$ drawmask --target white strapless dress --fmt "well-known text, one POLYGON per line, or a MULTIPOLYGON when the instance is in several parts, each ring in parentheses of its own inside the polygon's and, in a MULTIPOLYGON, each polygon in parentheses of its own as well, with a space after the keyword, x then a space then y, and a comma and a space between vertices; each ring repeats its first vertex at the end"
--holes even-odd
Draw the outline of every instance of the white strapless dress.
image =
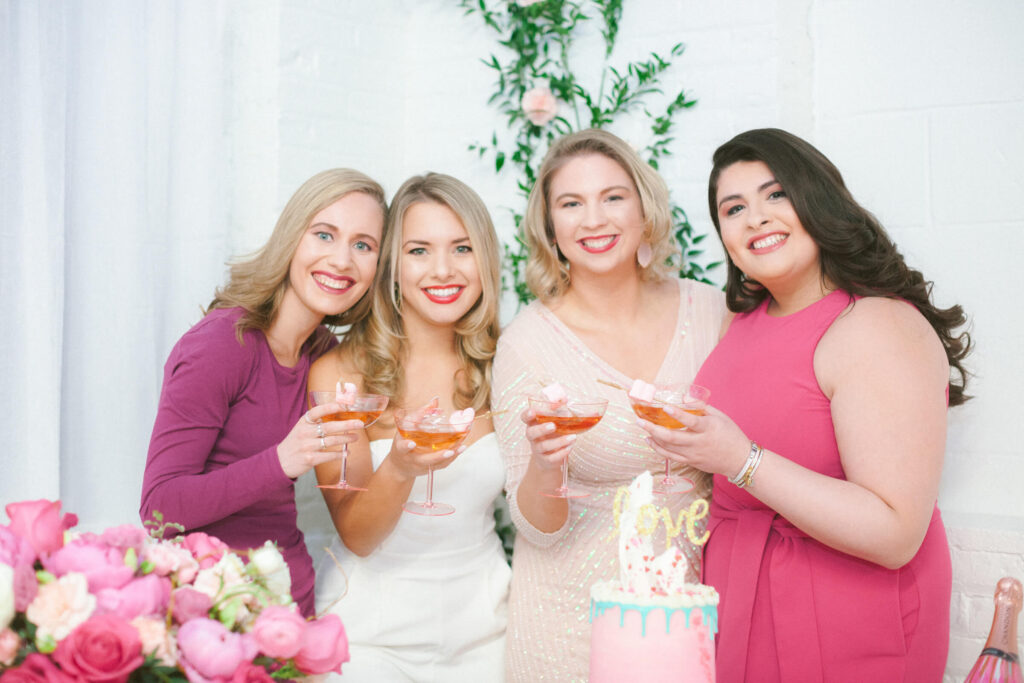
MULTIPOLYGON (((449 467, 434 473, 434 500, 454 505, 454 514, 434 518, 404 512, 392 533, 370 557, 362 558, 348 551, 337 537, 330 548, 339 565, 327 555, 318 567, 316 590, 318 614, 327 608, 341 617, 349 640, 351 661, 343 665, 343 681, 450 683, 503 681, 507 600, 511 573, 494 526, 494 504, 503 487, 506 473, 493 432, 472 443, 449 467)), ((391 439, 370 442, 374 470, 384 461, 391 447, 391 439)), ((426 493, 426 476, 415 481, 409 500, 423 501, 426 493)))

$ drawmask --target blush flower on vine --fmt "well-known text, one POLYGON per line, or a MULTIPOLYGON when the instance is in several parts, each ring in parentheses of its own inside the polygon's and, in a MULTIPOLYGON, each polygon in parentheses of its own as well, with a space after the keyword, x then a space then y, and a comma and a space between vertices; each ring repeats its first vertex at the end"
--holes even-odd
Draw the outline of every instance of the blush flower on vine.
POLYGON ((521 107, 525 116, 534 124, 540 126, 546 125, 556 116, 558 107, 556 98, 548 87, 536 87, 524 92, 521 101, 521 107))

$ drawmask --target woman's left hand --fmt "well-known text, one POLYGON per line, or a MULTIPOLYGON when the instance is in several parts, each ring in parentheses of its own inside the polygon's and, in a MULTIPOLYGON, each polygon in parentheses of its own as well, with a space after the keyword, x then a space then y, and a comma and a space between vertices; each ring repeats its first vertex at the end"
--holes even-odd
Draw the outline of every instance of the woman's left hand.
POLYGON ((639 426, 649 433, 647 442, 658 455, 711 474, 721 474, 727 477, 733 477, 743 469, 750 450, 750 441, 735 423, 726 415, 711 406, 707 406, 705 415, 694 415, 671 406, 666 406, 666 412, 685 426, 685 428, 671 429, 659 426, 642 419, 638 419, 639 426))

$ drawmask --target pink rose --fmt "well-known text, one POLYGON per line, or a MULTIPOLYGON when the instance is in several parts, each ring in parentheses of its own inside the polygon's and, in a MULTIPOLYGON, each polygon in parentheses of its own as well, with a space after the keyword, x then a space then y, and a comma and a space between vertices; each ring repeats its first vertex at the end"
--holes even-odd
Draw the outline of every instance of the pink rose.
POLYGON ((194 532, 184 537, 184 545, 199 563, 201 568, 205 569, 213 566, 229 548, 228 546, 217 538, 201 532, 194 532))
POLYGON ((43 560, 43 564, 46 569, 58 577, 71 572, 81 573, 87 578, 90 591, 95 592, 105 588, 120 588, 129 582, 134 574, 134 570, 124 564, 124 552, 97 542, 94 534, 90 536, 76 539, 43 560))
POLYGON ((209 681, 219 681, 231 678, 243 662, 251 661, 258 653, 258 647, 246 636, 228 631, 220 622, 206 618, 197 618, 187 622, 178 630, 178 644, 182 664, 190 681, 202 683, 209 681))
POLYGON ((274 683, 274 680, 263 667, 254 664, 250 662, 243 662, 234 673, 231 678, 231 683, 274 683))
POLYGON ((183 624, 194 619, 208 617, 213 604, 212 599, 206 594, 188 587, 182 587, 173 591, 172 610, 173 619, 178 623, 183 624))
POLYGON ((64 530, 77 524, 77 516, 70 513, 61 516, 60 511, 61 505, 60 501, 35 500, 9 504, 4 508, 11 521, 10 528, 13 532, 28 541, 38 556, 62 548, 64 540, 64 530))
POLYGON ((0 665, 9 666, 13 663, 21 644, 21 639, 11 628, 4 628, 0 633, 0 665))
POLYGON ((262 653, 273 658, 288 659, 294 657, 299 651, 303 643, 303 639, 306 629, 306 621, 294 610, 284 606, 272 605, 265 608, 257 618, 250 633, 262 653))
POLYGON ((195 578, 199 568, 199 564, 188 549, 181 545, 166 541, 145 545, 143 559, 153 564, 153 572, 161 576, 169 576, 175 573, 178 585, 191 583, 195 578))
POLYGON ((53 657, 64 672, 90 682, 105 683, 125 683, 132 671, 143 665, 142 644, 138 631, 126 621, 113 615, 100 615, 92 618, 74 629, 70 635, 59 643, 53 657))
POLYGON ((27 540, 13 532, 9 527, 0 525, 0 564, 5 564, 13 568, 14 605, 17 612, 24 611, 35 596, 38 589, 38 583, 35 575, 34 564, 36 556, 34 549, 27 540))
POLYGON ((144 577, 133 580, 121 588, 107 588, 97 591, 97 614, 114 614, 124 619, 130 620, 138 616, 147 616, 157 614, 165 610, 171 592, 171 583, 169 579, 150 574, 144 577))
POLYGON ((61 672, 47 656, 37 653, 30 653, 18 668, 6 670, 0 677, 1 683, 79 683, 74 677, 61 672))
POLYGON ((141 553, 147 535, 145 531, 140 528, 130 525, 123 525, 107 529, 100 535, 99 541, 111 547, 117 548, 124 552, 130 549, 134 550, 137 556, 141 553))
POLYGON ((329 614, 321 618, 307 623, 305 643, 294 659, 295 665, 306 674, 317 674, 332 672, 341 673, 341 665, 350 660, 347 638, 340 618, 334 614, 329 614))
POLYGON ((521 101, 521 108, 528 119, 534 124, 540 126, 546 125, 556 116, 558 107, 557 101, 548 87, 536 87, 525 92, 521 101))

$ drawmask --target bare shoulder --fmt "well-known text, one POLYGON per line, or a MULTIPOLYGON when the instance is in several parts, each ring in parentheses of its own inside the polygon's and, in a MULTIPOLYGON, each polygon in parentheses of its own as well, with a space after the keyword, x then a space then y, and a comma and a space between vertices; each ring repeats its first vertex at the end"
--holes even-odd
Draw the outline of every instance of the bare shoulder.
POLYGON ((310 390, 333 390, 339 381, 356 383, 361 389, 362 381, 349 351, 345 346, 337 346, 313 363, 310 369, 308 386, 310 390))
POLYGON ((849 377, 873 378, 907 378, 908 373, 924 378, 931 378, 944 385, 948 380, 948 364, 944 349, 935 331, 916 307, 902 300, 882 297, 865 297, 854 302, 839 316, 822 337, 815 352, 814 365, 823 389, 830 395, 829 387, 849 377))

